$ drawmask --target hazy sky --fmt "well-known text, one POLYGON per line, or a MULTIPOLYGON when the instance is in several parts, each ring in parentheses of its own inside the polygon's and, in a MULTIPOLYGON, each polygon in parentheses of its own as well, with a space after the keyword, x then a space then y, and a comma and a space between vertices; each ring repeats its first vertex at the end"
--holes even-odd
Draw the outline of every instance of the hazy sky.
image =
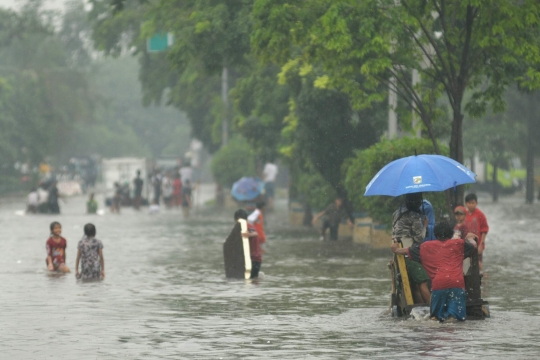
MULTIPOLYGON (((63 4, 65 0, 44 0, 43 3, 44 1, 45 8, 52 9, 61 9, 63 4)), ((18 0, 0 0, 0 7, 17 9, 22 1, 18 0)))

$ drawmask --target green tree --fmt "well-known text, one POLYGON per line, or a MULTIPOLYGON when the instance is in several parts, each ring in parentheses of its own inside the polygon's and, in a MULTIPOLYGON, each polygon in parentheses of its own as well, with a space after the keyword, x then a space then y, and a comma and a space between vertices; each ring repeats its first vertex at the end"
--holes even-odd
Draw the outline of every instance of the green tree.
MULTIPOLYGON (((319 87, 337 87, 349 93, 355 106, 363 107, 386 98, 379 85, 386 84, 398 93, 418 114, 431 135, 435 100, 444 93, 451 108, 451 119, 450 157, 463 163, 463 121, 465 108, 473 115, 481 115, 490 104, 496 110, 502 110, 504 103, 504 90, 516 78, 513 70, 518 63, 525 64, 526 76, 516 77, 524 85, 536 87, 540 78, 536 69, 540 58, 538 43, 538 23, 540 6, 536 1, 490 0, 481 1, 409 0, 396 2, 392 0, 368 0, 360 2, 347 0, 274 1, 256 0, 254 7, 254 27, 252 42, 257 53, 265 59, 284 65, 294 61, 305 71, 320 65, 324 71, 314 82, 319 87), (416 70, 420 75, 420 84, 411 82, 411 70, 416 70), (473 92, 469 102, 463 103, 466 90, 473 92)), ((459 187, 456 197, 456 202, 462 202, 463 187, 459 187)), ((437 147, 436 140, 432 135, 433 145, 437 147)))

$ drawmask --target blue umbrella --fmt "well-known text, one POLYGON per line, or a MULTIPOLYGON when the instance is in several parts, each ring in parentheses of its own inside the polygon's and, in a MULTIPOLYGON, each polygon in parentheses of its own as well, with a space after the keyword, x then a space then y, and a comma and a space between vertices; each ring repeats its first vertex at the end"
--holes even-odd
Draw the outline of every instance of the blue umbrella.
POLYGON ((261 195, 264 188, 264 183, 259 179, 248 177, 244 177, 239 180, 233 184, 231 193, 234 198, 239 201, 245 201, 252 200, 256 198, 261 195))
POLYGON ((416 155, 396 160, 388 164, 379 171, 366 187, 365 196, 381 195, 394 196, 394 197, 410 193, 443 191, 456 186, 469 183, 475 183, 475 174, 463 165, 447 157, 439 155, 416 155))

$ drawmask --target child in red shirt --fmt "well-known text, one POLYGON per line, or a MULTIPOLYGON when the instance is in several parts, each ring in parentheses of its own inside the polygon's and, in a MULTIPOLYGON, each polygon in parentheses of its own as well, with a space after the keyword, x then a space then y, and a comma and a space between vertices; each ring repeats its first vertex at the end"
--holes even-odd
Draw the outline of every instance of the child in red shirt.
POLYGON ((46 261, 49 271, 53 271, 58 270, 69 274, 70 270, 65 264, 66 257, 65 250, 67 246, 67 241, 61 236, 62 228, 60 222, 54 222, 50 224, 51 237, 46 242, 47 257, 46 261))
POLYGON ((478 240, 478 251, 479 269, 482 270, 483 268, 483 252, 485 248, 485 239, 489 229, 488 223, 486 218, 484 214, 481 210, 477 208, 477 202, 478 202, 476 194, 471 193, 467 195, 465 199, 467 210, 468 210, 465 219, 464 223, 468 230, 470 232, 476 235, 478 240))
POLYGON ((456 220, 456 224, 454 227, 454 234, 453 239, 464 239, 465 237, 468 233, 469 232, 466 225, 465 224, 465 219, 467 211, 467 209, 463 206, 457 206, 454 211, 455 219, 456 220))

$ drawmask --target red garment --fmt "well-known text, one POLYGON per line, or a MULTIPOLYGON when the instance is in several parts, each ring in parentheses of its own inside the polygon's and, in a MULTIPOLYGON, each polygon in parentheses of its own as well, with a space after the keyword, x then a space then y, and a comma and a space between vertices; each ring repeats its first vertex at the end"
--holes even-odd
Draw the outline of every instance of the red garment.
POLYGON ((260 243, 263 244, 266 242, 266 238, 264 230, 264 218, 262 214, 263 213, 260 213, 254 225, 255 229, 258 234, 259 240, 260 243))
POLYGON ((65 264, 65 250, 67 246, 67 240, 61 237, 59 242, 56 242, 52 237, 47 240, 46 244, 47 256, 51 256, 53 265, 57 266, 61 264, 65 264))
POLYGON ((454 235, 459 239, 464 239, 469 232, 469 231, 466 225, 465 226, 465 222, 464 222, 460 224, 456 224, 454 228, 454 235))
POLYGON ((408 254, 410 258, 416 261, 420 261, 432 281, 432 291, 454 288, 458 288, 465 289, 463 273, 463 260, 470 252, 474 247, 462 239, 451 239, 443 241, 437 240, 423 242, 419 247, 414 247, 408 248, 408 254))
MULTIPOLYGON (((250 248, 250 252, 251 260, 257 262, 262 262, 262 255, 259 238, 257 235, 254 235, 249 237, 250 248)), ((250 224, 248 224, 248 232, 252 232, 256 231, 254 226, 250 224)))
POLYGON ((175 178, 173 181, 173 195, 177 195, 180 196, 182 191, 182 183, 180 179, 179 178, 175 178))
MULTIPOLYGON (((488 234, 489 228, 486 217, 483 212, 477 208, 476 208, 472 214, 467 211, 466 216, 464 222, 466 227, 468 228, 469 232, 473 233, 478 236, 478 240, 480 240, 482 232, 488 234)), ((482 248, 485 247, 485 242, 484 242, 478 245, 482 248)))

